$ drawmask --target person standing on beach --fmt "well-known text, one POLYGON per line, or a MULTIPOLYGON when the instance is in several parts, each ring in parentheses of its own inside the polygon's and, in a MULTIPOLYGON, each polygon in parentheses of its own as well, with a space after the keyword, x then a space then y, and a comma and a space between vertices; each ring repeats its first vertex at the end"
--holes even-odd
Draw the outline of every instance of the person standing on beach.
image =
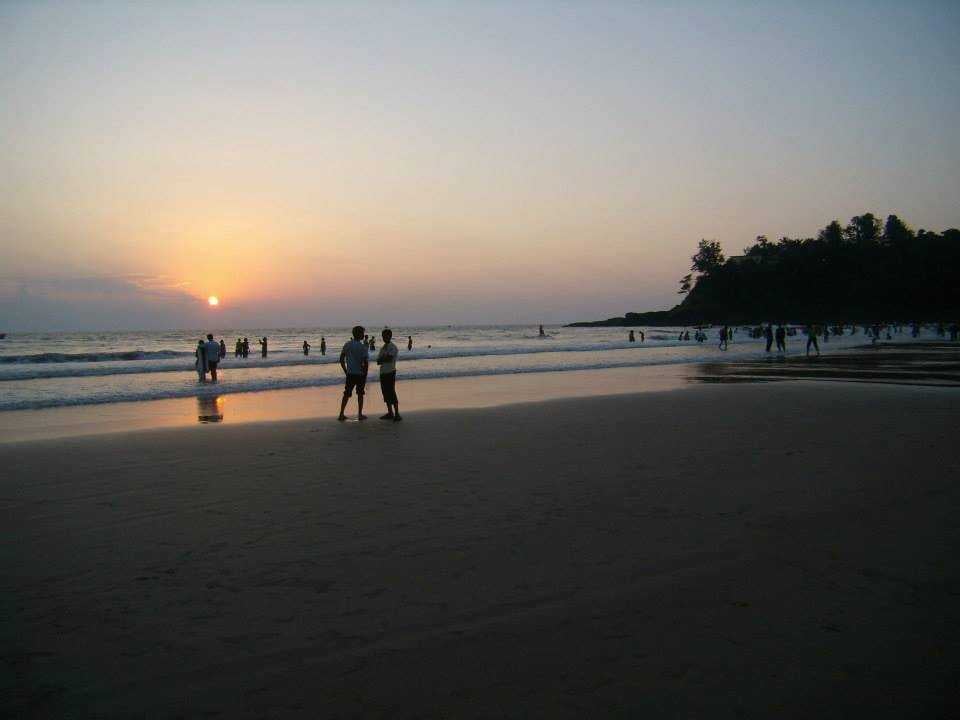
POLYGON ((772 324, 768 324, 764 332, 766 343, 766 351, 767 353, 771 352, 771 349, 774 338, 772 324))
POLYGON ((539 337, 545 337, 545 334, 542 323, 540 326, 539 324, 539 337))
POLYGON ((783 324, 778 324, 775 335, 776 341, 777 351, 785 353, 786 351, 785 340, 786 336, 786 332, 782 325, 783 324))
POLYGON ((632 343, 635 342, 635 334, 633 330, 631 330, 628 337, 628 341, 632 343))
POLYGON ((339 358, 339 363, 345 375, 345 385, 338 420, 342 421, 346 420, 344 411, 354 388, 356 388, 358 403, 358 419, 365 420, 367 416, 363 415, 364 394, 369 362, 368 347, 365 338, 363 327, 358 325, 352 328, 352 339, 344 345, 339 358))
POLYGON ((640 330, 639 331, 641 342, 645 342, 645 335, 644 331, 640 330))
POLYGON ((806 331, 808 338, 806 346, 806 355, 809 357, 811 345, 813 346, 818 356, 820 355, 820 351, 817 336, 817 328, 812 324, 807 324, 806 331))
POLYGON ((207 333, 207 341, 204 345, 208 368, 211 376, 211 382, 218 383, 217 369, 220 357, 220 344, 213 339, 212 333, 207 333))
POLYGON ((206 359, 206 352, 204 340, 199 340, 197 348, 195 352, 196 361, 195 362, 195 367, 198 373, 198 382, 202 383, 206 381, 206 374, 208 369, 206 359))
POLYGON ((719 349, 724 350, 728 350, 728 340, 729 332, 728 326, 723 326, 720 332, 720 338, 719 349))
POLYGON ((326 344, 325 337, 321 337, 321 342, 320 346, 321 354, 325 356, 326 352, 326 344))
POLYGON ((235 346, 235 358, 239 358, 242 356, 242 352, 243 344, 241 339, 238 337, 235 346))
POLYGON ((262 358, 267 358, 268 354, 268 340, 266 336, 258 341, 261 346, 262 358))
POLYGON ((398 349, 392 341, 392 330, 385 328, 382 332, 383 343, 375 361, 380 368, 379 378, 384 401, 387 407, 387 413, 380 418, 384 420, 398 421, 402 420, 399 411, 398 399, 395 388, 396 378, 396 363, 399 353, 398 349))
POLYGON ((308 356, 311 346, 306 340, 303 341, 303 345, 302 347, 304 356, 308 356))
POLYGON ((411 351, 413 346, 412 336, 408 336, 408 343, 407 348, 408 346, 408 351, 411 351))
POLYGON ((222 338, 219 343, 219 359, 222 360, 226 357, 226 347, 225 342, 222 338))

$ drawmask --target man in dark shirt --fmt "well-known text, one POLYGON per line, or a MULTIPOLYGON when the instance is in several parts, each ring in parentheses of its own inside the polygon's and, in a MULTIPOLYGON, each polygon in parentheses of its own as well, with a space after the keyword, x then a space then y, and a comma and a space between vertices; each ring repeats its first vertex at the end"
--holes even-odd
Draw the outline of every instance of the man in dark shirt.
POLYGON ((361 326, 355 326, 352 330, 352 339, 344 345, 339 358, 340 365, 346 377, 344 391, 338 420, 342 421, 346 420, 344 411, 354 388, 356 388, 358 403, 358 419, 365 421, 366 417, 363 413, 365 386, 368 371, 369 359, 368 345, 363 341, 365 329, 361 326))

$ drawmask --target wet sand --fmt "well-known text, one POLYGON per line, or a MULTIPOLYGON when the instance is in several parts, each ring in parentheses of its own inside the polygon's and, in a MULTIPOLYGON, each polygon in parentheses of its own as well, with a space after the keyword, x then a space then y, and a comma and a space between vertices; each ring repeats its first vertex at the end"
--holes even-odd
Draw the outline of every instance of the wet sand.
POLYGON ((704 384, 689 389, 488 408, 413 413, 404 423, 312 421, 203 427, 0 445, 2 516, 2 695, 7 714, 24 717, 851 717, 939 717, 956 708, 960 638, 960 446, 960 392, 952 387, 802 382, 704 384))
MULTIPOLYGON (((403 411, 477 408, 567 398, 666 391, 707 383, 786 381, 801 379, 832 380, 855 382, 960 386, 960 345, 943 343, 884 344, 840 353, 829 353, 816 358, 793 352, 785 356, 772 353, 753 361, 722 362, 723 352, 714 363, 684 363, 591 370, 523 373, 504 375, 407 380, 401 375, 399 389, 403 411)), ((338 410, 342 389, 341 385, 172 399, 0 412, 0 443, 189 426, 214 423, 235 424, 330 417, 338 410)), ((377 382, 373 382, 368 397, 372 413, 378 414, 384 410, 377 382)))
POLYGON ((795 352, 787 355, 772 353, 758 360, 732 363, 707 363, 697 366, 696 378, 704 382, 750 382, 807 379, 811 380, 960 387, 960 346, 956 343, 930 343, 903 345, 888 343, 862 346, 845 352, 820 355, 795 352))
MULTIPOLYGON (((163 428, 187 427, 217 422, 229 425, 336 416, 344 387, 338 385, 211 396, 5 412, 0 412, 0 443, 163 428)), ((689 386, 698 375, 696 365, 687 363, 667 365, 505 375, 407 380, 401 376, 398 386, 402 412, 490 407, 511 403, 668 390, 689 386)), ((378 417, 385 410, 378 382, 368 383, 368 411, 378 417)))

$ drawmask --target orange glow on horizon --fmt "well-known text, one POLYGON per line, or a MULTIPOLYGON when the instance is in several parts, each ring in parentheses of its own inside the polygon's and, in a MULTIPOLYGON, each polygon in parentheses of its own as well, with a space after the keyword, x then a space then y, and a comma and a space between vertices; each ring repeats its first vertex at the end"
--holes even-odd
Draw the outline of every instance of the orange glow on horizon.
POLYGON ((209 297, 208 298, 208 302, 209 306, 214 307, 218 306, 219 304, 219 300, 217 296, 211 296, 209 297))

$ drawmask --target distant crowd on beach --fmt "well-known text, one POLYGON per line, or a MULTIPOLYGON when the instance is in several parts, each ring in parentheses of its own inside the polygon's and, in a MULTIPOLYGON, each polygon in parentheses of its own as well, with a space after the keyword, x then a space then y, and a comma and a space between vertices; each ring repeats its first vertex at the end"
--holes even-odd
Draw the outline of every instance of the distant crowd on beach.
MULTIPOLYGON (((344 344, 339 357, 339 363, 346 379, 338 419, 345 420, 346 407, 355 390, 358 402, 358 419, 365 420, 363 412, 366 381, 371 353, 376 353, 375 360, 380 367, 380 386, 387 412, 380 419, 397 421, 401 420, 396 389, 396 367, 399 351, 393 340, 393 331, 386 327, 380 334, 383 342, 378 352, 375 336, 366 333, 362 326, 354 326, 351 332, 351 339, 344 344)), ((806 354, 820 354, 820 337, 827 343, 832 336, 856 335, 859 329, 875 344, 883 338, 889 341, 909 327, 912 337, 918 337, 923 326, 919 321, 907 325, 900 323, 876 323, 869 325, 843 324, 807 324, 801 329, 806 337, 806 354)), ((718 329, 718 349, 725 351, 741 329, 752 339, 765 339, 765 352, 772 353, 775 344, 777 355, 787 354, 787 338, 798 335, 798 328, 781 323, 765 325, 737 327, 725 325, 718 329)), ((212 333, 208 333, 205 340, 198 341, 195 365, 199 382, 205 383, 209 373, 211 382, 218 383, 218 367, 228 353, 225 340, 216 341, 212 333)), ((960 336, 960 324, 952 323, 949 327, 943 322, 935 324, 937 337, 949 336, 951 341, 957 341, 960 336)), ((234 358, 245 359, 249 357, 250 343, 247 337, 237 338, 234 348, 234 358)), ((630 329, 627 342, 645 342, 647 336, 642 329, 630 329)), ((692 340, 703 344, 708 338, 703 326, 696 326, 692 340)), ((262 358, 268 358, 270 340, 265 336, 258 340, 262 358)), ((691 341, 690 329, 683 329, 676 340, 683 342, 691 341)), ((305 339, 300 347, 304 356, 308 356, 313 346, 305 339)), ((321 337, 319 347, 321 355, 327 355, 326 337, 321 337)), ((413 350, 413 336, 407 336, 407 351, 413 350)), ((547 337, 541 325, 537 336, 547 337)))
MULTIPOLYGON (((751 339, 763 338, 766 342, 766 352, 770 354, 775 341, 777 354, 787 353, 787 338, 798 335, 798 327, 788 326, 781 322, 774 328, 773 323, 743 328, 751 339)), ((832 325, 826 324, 806 324, 802 329, 807 338, 806 347, 806 355, 811 354, 811 349, 819 356, 820 350, 818 337, 822 336, 824 342, 829 342, 831 336, 845 336, 849 327, 849 336, 857 335, 858 325, 854 324, 836 323, 832 325)), ((883 338, 891 341, 894 335, 903 333, 906 323, 875 323, 860 326, 865 336, 875 344, 883 338)), ((718 332, 718 349, 727 350, 739 328, 723 325, 718 332)), ((936 324, 936 333, 938 337, 944 337, 948 334, 951 341, 957 341, 960 336, 960 324, 955 322, 948 326, 941 322, 936 324)), ((697 326, 692 340, 702 344, 708 338, 702 327, 697 326)), ((909 323, 911 337, 918 337, 923 326, 920 322, 909 323)), ((640 342, 645 342, 645 336, 642 330, 629 330, 628 342, 636 342, 636 333, 640 334, 640 342)), ((686 329, 679 332, 678 341, 682 342, 691 340, 690 331, 686 329)))

